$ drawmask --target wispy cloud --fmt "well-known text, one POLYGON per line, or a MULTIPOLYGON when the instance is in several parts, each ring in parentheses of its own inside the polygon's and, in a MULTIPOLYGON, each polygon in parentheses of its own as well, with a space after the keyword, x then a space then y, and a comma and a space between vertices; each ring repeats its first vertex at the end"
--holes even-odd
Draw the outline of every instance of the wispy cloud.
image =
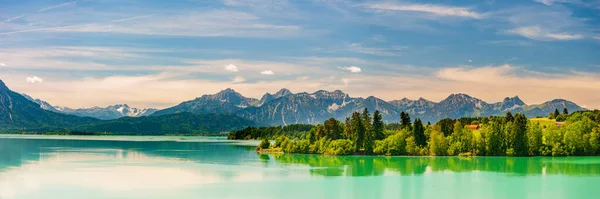
POLYGON ((3 67, 7 65, 4 63, 0 63, 0 67, 1 66, 3 67))
POLYGON ((395 56, 398 50, 399 51, 404 50, 408 48, 409 47, 401 46, 395 46, 383 48, 371 47, 364 46, 363 44, 357 43, 353 43, 348 45, 346 50, 348 51, 366 54, 381 56, 395 56))
POLYGON ((506 33, 510 34, 519 35, 528 38, 538 40, 569 40, 582 39, 583 37, 584 36, 578 34, 560 33, 554 33, 548 32, 537 26, 529 26, 525 27, 521 27, 512 29, 506 31, 506 33))
POLYGON ((42 12, 50 10, 59 8, 67 6, 73 4, 74 4, 78 1, 70 1, 72 2, 68 2, 57 5, 51 6, 44 8, 41 9, 37 12, 42 12))
POLYGON ((243 77, 241 76, 237 76, 232 79, 232 83, 242 83, 246 81, 247 80, 243 77))
POLYGON ((26 15, 21 15, 19 16, 13 17, 0 22, 0 24, 9 22, 23 17, 26 15))
POLYGON ((429 4, 406 4, 384 3, 373 3, 364 5, 368 8, 377 10, 398 11, 402 11, 421 12, 441 16, 462 17, 467 18, 480 19, 484 17, 484 15, 470 9, 472 8, 441 5, 429 4))

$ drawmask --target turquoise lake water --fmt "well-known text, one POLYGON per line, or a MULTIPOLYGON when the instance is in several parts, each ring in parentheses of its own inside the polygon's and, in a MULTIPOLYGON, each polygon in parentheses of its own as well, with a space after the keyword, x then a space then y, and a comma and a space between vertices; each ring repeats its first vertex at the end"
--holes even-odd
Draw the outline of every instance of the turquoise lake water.
POLYGON ((311 155, 260 155, 254 152, 255 141, 229 141, 222 138, 181 137, 95 137, 57 136, 28 136, 0 135, 0 199, 44 199, 149 198, 277 198, 306 199, 361 198, 511 198, 542 198, 546 199, 563 198, 600 198, 600 157, 565 157, 557 158, 545 157, 523 158, 488 157, 461 158, 457 157, 338 157, 311 155))

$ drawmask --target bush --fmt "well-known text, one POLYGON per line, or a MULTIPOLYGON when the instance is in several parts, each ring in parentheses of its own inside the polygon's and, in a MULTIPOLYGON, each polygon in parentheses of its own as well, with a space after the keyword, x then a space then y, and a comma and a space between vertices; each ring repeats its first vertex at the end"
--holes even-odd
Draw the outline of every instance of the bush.
POLYGON ((385 155, 389 156, 396 155, 406 155, 406 149, 405 134, 403 133, 397 133, 388 137, 383 140, 376 140, 375 143, 375 147, 373 150, 374 154, 381 155, 385 155))
POLYGON ((355 149, 354 145, 351 140, 341 139, 339 140, 335 140, 330 143, 325 152, 326 155, 350 155, 354 153, 355 149))
POLYGON ((270 141, 266 139, 263 139, 258 146, 257 149, 268 149, 270 146, 270 141))

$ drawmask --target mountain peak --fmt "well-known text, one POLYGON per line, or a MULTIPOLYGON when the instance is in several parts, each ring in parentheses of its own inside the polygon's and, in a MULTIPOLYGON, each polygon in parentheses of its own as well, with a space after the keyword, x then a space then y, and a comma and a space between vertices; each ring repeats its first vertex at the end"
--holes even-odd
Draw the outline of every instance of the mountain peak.
POLYGON ((515 97, 510 98, 512 97, 507 97, 503 100, 503 104, 510 104, 517 105, 521 106, 526 105, 518 96, 513 96, 515 97))
POLYGON ((2 80, 0 80, 0 91, 6 90, 10 90, 8 88, 2 80))
POLYGON ((274 95, 275 98, 283 97, 289 95, 293 94, 292 93, 291 91, 285 88, 280 89, 278 92, 277 91, 274 95))

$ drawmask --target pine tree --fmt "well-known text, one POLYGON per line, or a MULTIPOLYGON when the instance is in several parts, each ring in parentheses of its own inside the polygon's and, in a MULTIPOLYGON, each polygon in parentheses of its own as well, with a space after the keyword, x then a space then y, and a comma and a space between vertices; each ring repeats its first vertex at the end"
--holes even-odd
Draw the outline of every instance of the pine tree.
POLYGON ((364 141, 362 146, 364 149, 365 154, 370 154, 373 152, 375 135, 372 125, 372 119, 367 108, 365 108, 361 115, 362 121, 362 123, 364 127, 364 141))
POLYGON ((559 116, 560 114, 557 108, 556 110, 555 108, 554 115, 555 118, 559 116))
POLYGON ((507 123, 512 122, 514 118, 511 112, 507 112, 505 118, 505 123, 507 123))
POLYGON ((424 146, 428 143, 427 142, 424 132, 425 134, 425 129, 420 118, 416 118, 413 124, 413 136, 415 137, 415 141, 418 146, 424 146))
POLYGON ((358 151, 362 148, 364 144, 365 134, 365 129, 363 123, 362 125, 362 120, 360 115, 358 112, 354 112, 352 116, 351 123, 352 135, 354 139, 354 144, 356 148, 356 151, 358 151))
POLYGON ((411 126, 411 120, 409 114, 404 112, 403 110, 400 115, 401 119, 401 126, 403 129, 410 128, 411 126))
POLYGON ((570 114, 569 113, 567 108, 564 108, 563 110, 563 114, 566 115, 570 114))
POLYGON ((381 140, 385 139, 384 129, 385 125, 383 121, 382 122, 382 117, 379 111, 377 109, 374 113, 373 118, 373 124, 372 126, 375 137, 375 140, 381 140))
POLYGON ((516 156, 524 156, 528 155, 529 151, 527 147, 527 125, 528 121, 526 116, 522 114, 516 114, 513 125, 512 124, 512 129, 514 137, 512 141, 513 145, 512 149, 513 148, 516 156))

